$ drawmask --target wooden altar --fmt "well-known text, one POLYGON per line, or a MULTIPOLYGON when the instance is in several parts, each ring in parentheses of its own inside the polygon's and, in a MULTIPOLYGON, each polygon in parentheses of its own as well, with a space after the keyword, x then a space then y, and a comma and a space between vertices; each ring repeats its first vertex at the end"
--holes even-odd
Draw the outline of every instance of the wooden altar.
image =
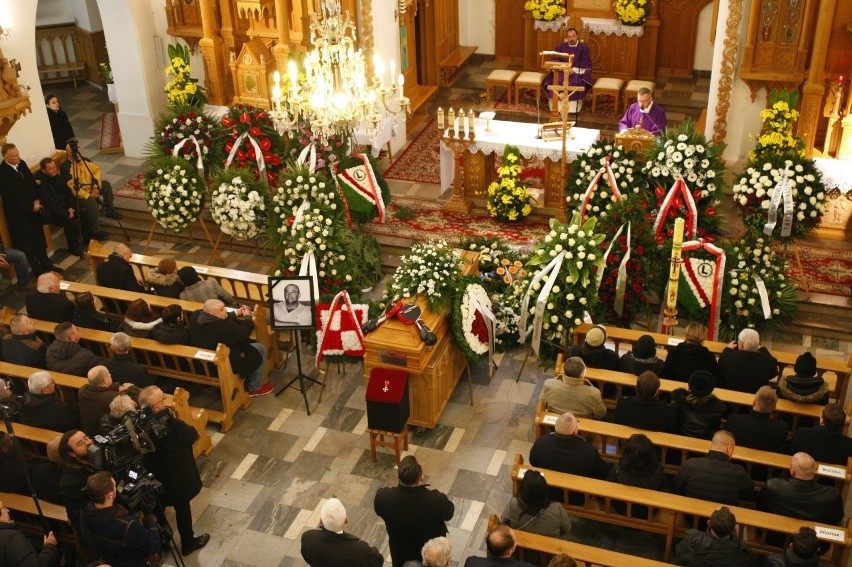
MULTIPOLYGON (((423 310, 422 320, 438 337, 438 343, 428 348, 421 339, 416 325, 407 325, 395 319, 386 321, 377 329, 365 337, 366 353, 364 357, 364 384, 368 383, 371 371, 375 368, 404 369, 409 374, 410 425, 431 428, 435 427, 466 366, 466 358, 453 342, 449 318, 444 315, 438 315, 427 309, 425 299, 420 295, 413 299, 423 310)), ((463 263, 461 270, 464 275, 478 274, 478 253, 469 251, 458 251, 463 263)))

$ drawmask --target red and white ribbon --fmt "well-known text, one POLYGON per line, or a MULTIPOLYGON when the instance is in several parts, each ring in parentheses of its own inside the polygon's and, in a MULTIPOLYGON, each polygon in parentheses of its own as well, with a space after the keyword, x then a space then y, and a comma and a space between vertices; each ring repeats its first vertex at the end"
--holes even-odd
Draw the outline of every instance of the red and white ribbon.
POLYGON ((358 321, 347 290, 342 290, 333 299, 329 309, 329 313, 327 319, 321 328, 321 338, 318 342, 316 360, 316 367, 319 371, 322 358, 328 345, 327 344, 331 337, 329 331, 335 319, 335 313, 340 312, 342 318, 344 313, 348 313, 352 321, 352 329, 346 332, 355 332, 358 341, 362 351, 364 350, 364 338, 361 328, 361 322, 358 321), (345 305, 346 309, 342 309, 345 305))
POLYGON ((202 180, 205 178, 202 157, 202 152, 200 144, 194 135, 190 135, 189 137, 183 139, 174 146, 172 153, 172 157, 178 157, 179 152, 188 142, 192 142, 196 149, 197 155, 196 168, 199 175, 202 180))
POLYGON ((331 167, 335 184, 343 200, 348 224, 351 228, 352 223, 345 192, 341 186, 341 181, 354 191, 375 205, 378 213, 378 223, 384 223, 386 207, 383 201, 381 190, 373 169, 366 154, 356 154, 351 157, 361 160, 361 164, 347 168, 339 173, 340 162, 334 162, 331 167), (363 177, 358 176, 363 169, 363 177))
MULTIPOLYGON (((715 271, 713 276, 712 295, 707 298, 710 308, 710 314, 708 324, 708 335, 711 340, 717 340, 720 326, 720 313, 722 293, 722 286, 724 278, 726 255, 722 249, 703 239, 684 242, 682 246, 682 253, 690 252, 698 249, 702 249, 712 254, 715 258, 715 271)), ((668 328, 664 325, 662 314, 660 315, 661 333, 668 333, 668 328)), ((666 296, 668 293, 668 287, 667 285, 666 296)))
POLYGON ((771 236, 777 223, 777 210, 783 197, 784 213, 782 221, 781 237, 789 237, 791 233, 794 208, 792 193, 789 181, 789 169, 785 167, 781 180, 775 186, 770 201, 766 224, 763 230, 764 234, 771 236))
POLYGON ((611 190, 616 202, 620 202, 622 197, 618 189, 616 180, 610 164, 610 156, 606 156, 604 166, 599 170, 594 178, 589 185, 584 195, 580 208, 581 219, 585 217, 585 212, 592 195, 601 177, 605 174, 611 190))
POLYGON ((494 364, 493 359, 495 347, 495 332, 496 318, 492 310, 490 305, 486 305, 477 298, 475 293, 468 289, 467 294, 468 299, 474 309, 482 314, 488 336, 488 349, 489 375, 493 373, 494 364))
POLYGON ((563 250, 555 257, 537 274, 532 279, 522 302, 521 320, 519 326, 519 342, 525 343, 527 335, 527 320, 529 312, 529 292, 533 289, 535 284, 541 281, 544 277, 549 275, 547 282, 542 286, 536 302, 536 310, 534 318, 532 333, 532 348, 537 355, 539 353, 543 318, 548 298, 559 274, 559 273, 567 251, 563 250))
POLYGON ((256 139, 249 134, 249 132, 243 132, 235 141, 225 163, 225 169, 229 168, 233 160, 243 141, 246 140, 251 144, 255 152, 257 167, 258 165, 258 176, 263 183, 268 186, 268 180, 266 174, 266 168, 265 161, 263 157, 263 153, 256 139))
POLYGON ((683 179, 679 177, 673 185, 665 197, 659 211, 654 223, 654 232, 656 237, 660 237, 664 236, 662 233, 666 218, 678 194, 682 195, 683 201, 687 208, 686 222, 684 228, 684 238, 697 238, 697 232, 698 214, 694 198, 683 179))

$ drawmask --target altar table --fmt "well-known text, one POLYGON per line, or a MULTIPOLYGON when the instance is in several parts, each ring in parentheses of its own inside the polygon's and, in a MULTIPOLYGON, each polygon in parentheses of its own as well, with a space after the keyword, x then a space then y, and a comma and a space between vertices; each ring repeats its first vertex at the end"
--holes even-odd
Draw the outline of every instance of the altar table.
MULTIPOLYGON (((548 208, 560 208, 564 204, 559 202, 561 166, 562 139, 547 141, 535 138, 539 132, 540 124, 491 120, 490 131, 486 132, 484 120, 477 118, 475 129, 475 143, 464 156, 464 196, 468 199, 483 199, 482 193, 496 176, 495 162, 498 167, 501 162, 495 160, 495 156, 502 158, 506 144, 517 146, 524 159, 538 158, 543 161, 545 170, 544 191, 544 202, 539 205, 548 208)), ((566 158, 569 163, 588 150, 600 137, 600 130, 581 128, 570 128, 570 135, 574 137, 566 139, 566 158)), ((454 174, 453 152, 441 143, 440 155, 441 190, 442 194, 452 187, 454 174)))
POLYGON ((396 138, 399 134, 394 126, 392 117, 385 117, 379 127, 374 140, 371 140, 368 131, 367 125, 361 122, 353 133, 353 137, 356 144, 360 146, 371 146, 371 153, 374 158, 378 158, 383 147, 387 145, 388 158, 391 159, 392 153, 390 143, 392 138, 396 138))

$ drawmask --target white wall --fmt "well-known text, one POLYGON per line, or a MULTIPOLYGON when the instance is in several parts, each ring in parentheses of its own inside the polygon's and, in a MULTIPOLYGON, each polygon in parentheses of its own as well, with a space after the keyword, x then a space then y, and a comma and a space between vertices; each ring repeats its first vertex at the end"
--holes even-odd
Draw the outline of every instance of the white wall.
MULTIPOLYGON (((704 8, 699 15, 697 26, 693 69, 708 71, 712 69, 713 53, 713 45, 710 40, 714 2, 710 2, 704 8)), ((716 37, 721 37, 718 31, 716 37)))
POLYGON ((76 21, 73 5, 80 0, 33 0, 23 1, 19 0, 16 2, 7 2, 7 6, 10 4, 37 4, 36 22, 40 25, 45 25, 67 23, 76 21))
MULTIPOLYGON (((385 64, 386 79, 390 77, 388 67, 390 59, 395 59, 397 71, 400 67, 399 23, 394 16, 394 12, 397 2, 373 0, 374 53, 378 55, 385 64)), ((400 119, 396 129, 397 137, 391 140, 392 151, 395 152, 405 145, 407 136, 406 123, 400 119)))
POLYGON ((470 46, 478 46, 477 54, 493 55, 496 51, 495 2, 501 0, 464 0, 459 2, 460 44, 470 46))
POLYGON ((72 9, 78 26, 83 29, 92 32, 101 31, 103 27, 96 0, 69 0, 72 9))

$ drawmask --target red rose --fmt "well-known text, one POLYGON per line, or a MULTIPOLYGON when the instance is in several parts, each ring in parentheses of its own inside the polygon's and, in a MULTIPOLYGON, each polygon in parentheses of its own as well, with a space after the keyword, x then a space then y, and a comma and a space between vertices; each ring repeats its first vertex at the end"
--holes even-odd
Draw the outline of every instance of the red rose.
POLYGON ((636 255, 641 256, 644 254, 644 248, 641 246, 636 246, 635 251, 636 255))

